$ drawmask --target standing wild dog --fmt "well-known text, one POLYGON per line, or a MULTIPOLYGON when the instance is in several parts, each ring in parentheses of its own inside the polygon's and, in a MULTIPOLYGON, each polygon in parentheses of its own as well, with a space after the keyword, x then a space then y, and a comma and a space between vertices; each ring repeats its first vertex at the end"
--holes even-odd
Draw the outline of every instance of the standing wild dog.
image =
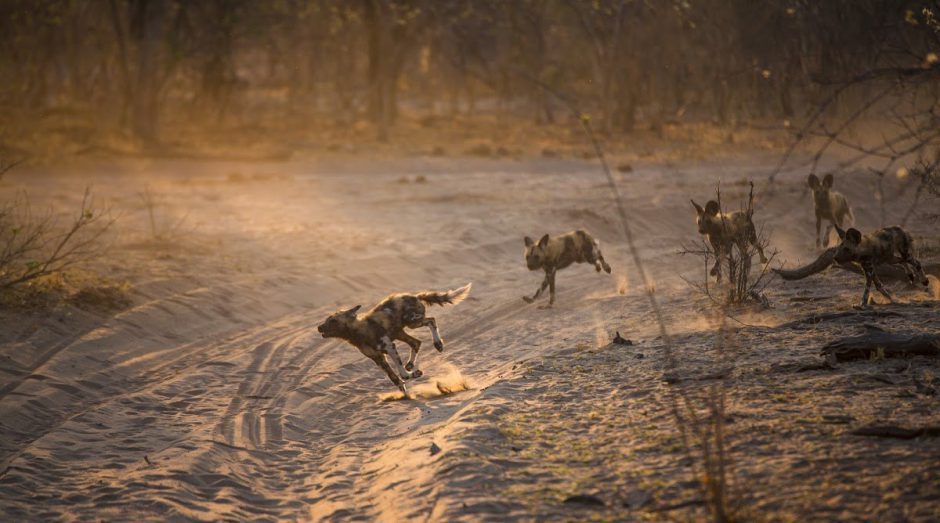
POLYGON ((525 260, 529 270, 544 270, 545 276, 539 288, 532 297, 524 296, 523 298, 527 303, 531 303, 541 296, 547 287, 550 289, 550 297, 549 306, 553 305, 555 298, 555 277, 558 270, 565 268, 574 263, 593 263, 598 273, 603 270, 611 274, 611 268, 604 259, 599 247, 599 242, 582 229, 551 238, 546 233, 536 244, 531 237, 525 236, 525 260))
POLYGON ((816 221, 816 247, 828 247, 830 230, 834 227, 841 228, 846 217, 850 218, 854 224, 855 219, 851 209, 844 195, 836 191, 831 190, 834 180, 833 174, 827 174, 821 184, 818 177, 814 174, 809 174, 807 182, 813 193, 814 206, 816 221), (826 229, 825 236, 825 245, 821 244, 820 235, 821 223, 823 219, 830 222, 826 229))
POLYGON ((392 294, 363 315, 357 315, 361 305, 331 314, 317 329, 324 338, 341 338, 353 345, 385 371, 393 383, 407 396, 407 392, 403 380, 420 377, 423 373, 416 366, 417 355, 422 342, 404 332, 404 328, 428 327, 431 333, 434 346, 440 352, 444 347, 434 318, 425 316, 426 309, 425 304, 435 305, 458 304, 468 296, 471 287, 470 283, 458 289, 442 292, 425 291, 414 294, 392 294), (410 346, 411 352, 408 362, 403 366, 393 340, 400 340, 410 346))
POLYGON ((742 257, 746 255, 748 242, 759 252, 761 263, 767 263, 768 261, 758 240, 756 229, 752 220, 753 210, 721 213, 718 201, 712 200, 708 201, 704 209, 693 200, 691 202, 697 213, 698 232, 706 236, 716 257, 716 261, 710 272, 711 276, 716 276, 717 281, 721 282, 721 262, 723 256, 731 257, 731 248, 736 245, 742 257))
POLYGON ((868 307, 870 299, 870 290, 872 283, 889 301, 894 302, 875 272, 875 266, 883 264, 899 264, 904 268, 911 283, 915 285, 918 281, 926 288, 930 284, 921 265, 913 256, 913 242, 911 236, 899 227, 893 226, 878 230, 868 235, 863 235, 859 230, 852 228, 845 231, 836 226, 837 232, 842 241, 837 247, 833 259, 840 264, 849 263, 856 263, 860 265, 866 277, 866 284, 860 306, 868 307))

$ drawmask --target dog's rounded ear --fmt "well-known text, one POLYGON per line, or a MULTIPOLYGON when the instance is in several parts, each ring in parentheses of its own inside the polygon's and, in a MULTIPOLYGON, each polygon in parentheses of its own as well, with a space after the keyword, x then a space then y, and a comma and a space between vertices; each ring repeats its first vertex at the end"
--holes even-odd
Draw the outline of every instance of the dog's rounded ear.
POLYGON ((860 243, 862 239, 862 235, 860 231, 854 228, 851 228, 846 231, 845 235, 845 239, 852 243, 856 244, 860 243))
POLYGON ((534 244, 534 240, 530 237, 529 236, 525 236, 524 241, 526 247, 530 247, 534 244))
POLYGON ((711 200, 706 203, 705 209, 705 213, 713 216, 717 216, 720 210, 718 202, 714 200, 711 200))
POLYGON ((697 213, 700 214, 704 213, 704 209, 698 204, 693 200, 690 200, 697 213))
POLYGON ((546 234, 542 237, 541 237, 538 243, 539 247, 543 248, 548 244, 549 238, 549 236, 550 235, 546 234))
POLYGON ((807 181, 808 185, 811 189, 815 189, 819 187, 820 186, 820 182, 818 177, 814 174, 809 174, 807 181))
POLYGON ((353 315, 355 314, 361 309, 362 305, 358 305, 344 312, 344 314, 349 315, 353 315))
POLYGON ((822 183, 824 187, 828 189, 832 187, 834 182, 834 176, 831 174, 827 174, 824 178, 822 183))

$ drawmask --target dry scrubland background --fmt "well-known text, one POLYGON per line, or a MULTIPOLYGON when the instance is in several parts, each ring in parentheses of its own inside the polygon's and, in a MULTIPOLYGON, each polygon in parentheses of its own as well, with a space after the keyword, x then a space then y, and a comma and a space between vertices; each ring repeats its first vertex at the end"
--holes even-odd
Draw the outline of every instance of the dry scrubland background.
POLYGON ((939 366, 935 357, 880 358, 828 366, 818 353, 826 342, 875 330, 937 335, 939 291, 889 284, 899 303, 843 316, 861 297, 862 276, 836 269, 794 283, 772 278, 764 292, 770 305, 719 306, 693 287, 706 279, 702 259, 677 253, 697 238, 690 198, 705 203, 720 182, 723 202, 736 209, 756 182, 756 219, 779 263, 794 266, 815 258, 813 209, 805 175, 833 172, 863 231, 903 222, 935 277, 940 255, 937 163, 940 30, 935 2, 831 1, 347 1, 115 0, 84 2, 0 1, 0 171, 0 240, 6 245, 39 226, 38 247, 2 266, 0 284, 40 268, 71 225, 82 225, 68 243, 88 240, 74 264, 0 291, 0 511, 17 519, 252 520, 830 520, 931 521, 940 518, 939 366), (315 324, 338 306, 370 305, 391 291, 452 288, 472 280, 472 296, 456 308, 434 310, 448 348, 440 355, 426 342, 414 401, 387 401, 392 384, 353 348, 316 335, 315 324), (581 265, 559 273, 557 307, 545 311, 521 302, 541 280, 523 267, 521 238, 585 227, 601 240, 612 276, 581 265), (661 336, 588 131, 606 156, 663 313, 668 339, 661 336), (920 435, 909 439, 856 435, 871 425, 901 427, 920 435), (635 344, 609 345, 616 330, 635 344))

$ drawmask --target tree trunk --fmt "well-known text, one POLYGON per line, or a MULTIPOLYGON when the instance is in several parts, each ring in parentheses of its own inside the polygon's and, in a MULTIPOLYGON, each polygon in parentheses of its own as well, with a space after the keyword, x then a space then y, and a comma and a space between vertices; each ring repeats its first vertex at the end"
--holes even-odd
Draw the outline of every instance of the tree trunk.
POLYGON ((389 95, 388 72, 389 65, 388 46, 391 45, 388 24, 390 15, 383 0, 365 0, 365 18, 368 29, 368 54, 369 58, 368 75, 370 94, 368 111, 370 119, 377 125, 377 139, 382 142, 387 142, 391 116, 389 95))
POLYGON ((133 0, 129 3, 131 26, 131 33, 137 42, 137 66, 136 85, 131 106, 131 123, 134 134, 147 143, 157 142, 158 135, 159 95, 159 76, 164 39, 167 10, 167 0, 133 0))

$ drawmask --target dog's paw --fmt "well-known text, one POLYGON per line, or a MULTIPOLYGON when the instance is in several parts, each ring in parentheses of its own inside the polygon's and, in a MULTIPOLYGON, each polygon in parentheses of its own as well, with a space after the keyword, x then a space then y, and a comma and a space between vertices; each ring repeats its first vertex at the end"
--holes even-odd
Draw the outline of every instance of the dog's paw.
POLYGON ((411 371, 414 369, 414 364, 409 362, 405 364, 405 369, 410 372, 411 371))
POLYGON ((440 352, 442 352, 444 348, 443 342, 441 341, 435 341, 433 344, 436 349, 440 352))
POLYGON ((412 377, 415 378, 419 378, 423 376, 423 372, 419 369, 414 369, 412 372, 412 377))
POLYGON ((538 309, 543 310, 548 310, 553 308, 553 304, 549 304, 545 305, 542 305, 538 306, 538 309))
POLYGON ((523 296, 522 298, 525 302, 530 304, 534 302, 534 299, 527 296, 523 296))

